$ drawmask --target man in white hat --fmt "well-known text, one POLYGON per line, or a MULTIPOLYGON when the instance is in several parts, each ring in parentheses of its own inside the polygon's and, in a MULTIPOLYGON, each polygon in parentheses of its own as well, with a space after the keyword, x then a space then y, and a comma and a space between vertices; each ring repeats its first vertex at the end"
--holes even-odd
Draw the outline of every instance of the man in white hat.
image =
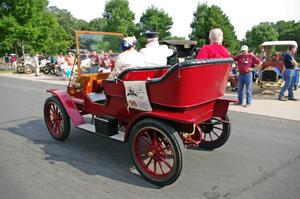
POLYGON ((135 37, 127 37, 123 39, 121 43, 121 48, 123 52, 120 54, 118 56, 116 60, 114 69, 113 70, 109 76, 108 79, 114 79, 125 69, 131 67, 144 66, 144 59, 143 55, 135 50, 135 47, 137 43, 137 41, 135 37))
POLYGON ((248 52, 248 46, 244 44, 241 48, 241 54, 233 58, 237 63, 239 73, 238 82, 238 96, 239 104, 243 104, 243 105, 245 107, 249 106, 251 104, 252 96, 252 72, 254 67, 257 67, 261 65, 261 63, 259 59, 252 54, 248 52), (244 86, 246 86, 246 104, 244 104, 243 103, 243 95, 244 86))
POLYGON ((167 58, 173 54, 173 50, 168 48, 168 46, 166 45, 159 45, 158 38, 158 34, 157 32, 153 32, 147 31, 145 34, 147 43, 145 48, 140 49, 140 53, 144 55, 145 61, 145 65, 148 66, 160 66, 167 65, 167 58))

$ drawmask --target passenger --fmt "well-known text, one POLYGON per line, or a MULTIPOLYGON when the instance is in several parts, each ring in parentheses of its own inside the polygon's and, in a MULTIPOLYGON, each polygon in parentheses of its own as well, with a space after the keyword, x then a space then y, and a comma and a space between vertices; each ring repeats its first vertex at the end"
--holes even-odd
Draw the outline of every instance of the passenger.
POLYGON ((241 48, 241 54, 237 56, 234 57, 234 59, 237 63, 239 73, 238 82, 238 96, 239 104, 243 104, 243 95, 244 86, 246 86, 246 104, 242 105, 245 107, 249 106, 251 104, 252 96, 252 90, 253 74, 252 72, 254 67, 259 67, 257 66, 261 65, 261 61, 256 57, 248 52, 248 46, 244 45, 241 48))
POLYGON ((285 81, 284 85, 280 91, 278 98, 278 100, 282 101, 286 101, 284 98, 284 94, 287 89, 288 89, 288 100, 298 101, 296 100, 298 99, 294 98, 293 91, 293 82, 295 70, 295 66, 297 66, 297 62, 295 61, 294 56, 296 52, 297 48, 296 46, 292 45, 293 46, 289 46, 287 52, 284 57, 284 64, 286 71, 285 69, 284 76, 284 81, 285 81))
POLYGON ((140 66, 144 66, 144 59, 143 55, 135 50, 135 47, 137 43, 137 41, 135 37, 125 37, 121 43, 121 48, 123 52, 119 55, 118 56, 116 60, 114 69, 113 70, 109 76, 108 79, 114 79, 125 69, 131 67, 140 66))
POLYGON ((98 71, 98 72, 105 73, 111 72, 112 65, 112 61, 110 56, 109 53, 104 53, 103 57, 101 59, 101 66, 98 71))
POLYGON ((229 58, 230 56, 230 52, 222 45, 223 39, 223 33, 221 29, 217 28, 213 29, 212 29, 209 34, 209 38, 210 44, 208 45, 204 45, 201 49, 196 57, 196 59, 201 59, 220 58, 229 58))
POLYGON ((145 59, 145 65, 148 66, 160 66, 167 65, 167 58, 173 54, 173 50, 168 48, 168 46, 166 45, 159 45, 158 38, 158 33, 156 32, 149 32, 149 31, 145 33, 147 42, 146 47, 141 49, 140 52, 140 53, 144 55, 145 59))

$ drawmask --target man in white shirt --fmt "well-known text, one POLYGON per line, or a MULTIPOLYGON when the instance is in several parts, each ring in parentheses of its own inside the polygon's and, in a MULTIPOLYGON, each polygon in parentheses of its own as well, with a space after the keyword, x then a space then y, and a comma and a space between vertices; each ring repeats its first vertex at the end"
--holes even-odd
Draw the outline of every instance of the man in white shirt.
POLYGON ((132 67, 144 66, 144 59, 143 55, 135 50, 135 47, 137 43, 137 41, 135 37, 125 37, 121 43, 121 48, 123 52, 120 54, 118 56, 116 60, 114 69, 113 70, 109 76, 108 79, 115 79, 123 70, 127 68, 132 67))
POLYGON ((147 42, 146 47, 141 49, 140 52, 140 53, 144 55, 145 61, 145 65, 148 66, 160 66, 167 65, 167 57, 171 56, 173 54, 173 50, 168 48, 168 46, 166 45, 159 45, 158 38, 158 33, 156 32, 149 32, 149 31, 145 33, 147 42))

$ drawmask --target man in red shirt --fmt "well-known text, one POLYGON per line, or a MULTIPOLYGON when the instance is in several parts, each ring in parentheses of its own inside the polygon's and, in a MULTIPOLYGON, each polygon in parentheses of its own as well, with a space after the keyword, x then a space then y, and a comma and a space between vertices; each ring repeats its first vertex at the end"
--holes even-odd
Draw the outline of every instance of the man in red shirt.
POLYGON ((223 39, 223 33, 221 29, 217 28, 210 30, 209 37, 210 45, 204 45, 199 52, 196 58, 199 59, 221 58, 229 58, 230 56, 230 54, 228 50, 222 45, 223 39))
POLYGON ((261 63, 259 59, 252 54, 248 52, 248 46, 244 45, 241 48, 241 54, 233 58, 237 63, 239 73, 238 82, 238 94, 239 104, 243 104, 243 90, 245 85, 246 87, 246 104, 244 104, 244 108, 251 104, 252 94, 252 72, 254 67, 258 67, 261 63))

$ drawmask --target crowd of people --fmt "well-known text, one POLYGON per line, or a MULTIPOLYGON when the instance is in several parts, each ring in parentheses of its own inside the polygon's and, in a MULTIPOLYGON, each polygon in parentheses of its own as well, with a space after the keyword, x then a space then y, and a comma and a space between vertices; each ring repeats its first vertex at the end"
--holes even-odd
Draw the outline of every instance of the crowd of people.
MULTIPOLYGON (((160 45, 158 41, 158 33, 149 31, 145 33, 147 42, 146 46, 139 51, 136 50, 137 41, 135 37, 127 37, 122 40, 121 45, 122 52, 117 57, 113 57, 111 51, 105 53, 100 51, 99 55, 96 51, 85 51, 83 55, 80 56, 82 68, 88 69, 88 73, 104 72, 105 73, 110 72, 108 79, 116 79, 118 75, 125 69, 132 66, 139 67, 160 66, 167 65, 167 58, 173 54, 173 50, 164 45, 160 45)), ((218 28, 213 28, 209 34, 209 45, 204 45, 198 53, 195 59, 226 58, 232 57, 235 63, 233 65, 233 74, 229 80, 234 90, 237 86, 238 94, 238 104, 243 105, 245 108, 251 104, 252 94, 253 70, 261 66, 262 62, 261 58, 249 52, 248 46, 244 45, 241 46, 239 55, 232 56, 228 50, 222 45, 223 41, 223 34, 222 30, 218 28), (246 91, 244 94, 244 87, 246 91)), ((288 90, 288 100, 295 100, 293 93, 293 82, 295 73, 295 67, 297 63, 294 58, 298 46, 289 46, 287 53, 284 56, 284 64, 285 70, 283 80, 284 78, 285 83, 280 92, 278 98, 281 101, 286 101, 283 96, 286 90, 288 90)), ((63 71, 66 77, 71 74, 68 74, 74 65, 75 59, 73 54, 70 52, 65 56, 61 53, 51 58, 51 62, 56 64, 63 71)), ((17 55, 9 55, 6 53, 4 58, 6 70, 11 69, 16 69, 17 65, 17 55)), ((43 55, 36 54, 33 58, 33 62, 36 69, 36 76, 39 76, 39 68, 43 59, 43 55)), ((280 60, 280 54, 275 54, 275 59, 280 60)))
POLYGON ((2 69, 9 70, 16 70, 17 66, 17 58, 16 54, 11 54, 5 53, 5 54, 1 61, 2 61, 2 69))
MULTIPOLYGON (((261 66, 262 62, 260 58, 249 52, 248 46, 242 45, 240 51, 240 55, 232 56, 237 66, 238 75, 232 76, 237 78, 238 92, 238 104, 243 105, 245 108, 251 104, 252 94, 253 70, 261 66), (246 96, 244 96, 244 86, 246 90, 246 96), (244 97, 246 97, 246 103, 244 103, 244 97)), ((293 83, 295 80, 295 74, 297 73, 295 70, 297 63, 294 57, 297 50, 297 46, 291 45, 288 49, 283 58, 285 70, 283 79, 285 83, 280 92, 277 100, 284 101, 288 101, 283 97, 286 90, 288 90, 288 100, 297 101, 293 93, 293 83)), ((200 51, 197 56, 198 59, 221 58, 229 58, 230 54, 227 49, 222 46, 223 34, 221 29, 212 29, 209 35, 210 45, 204 46, 200 51)), ((280 53, 275 54, 275 59, 280 60, 280 53)))

